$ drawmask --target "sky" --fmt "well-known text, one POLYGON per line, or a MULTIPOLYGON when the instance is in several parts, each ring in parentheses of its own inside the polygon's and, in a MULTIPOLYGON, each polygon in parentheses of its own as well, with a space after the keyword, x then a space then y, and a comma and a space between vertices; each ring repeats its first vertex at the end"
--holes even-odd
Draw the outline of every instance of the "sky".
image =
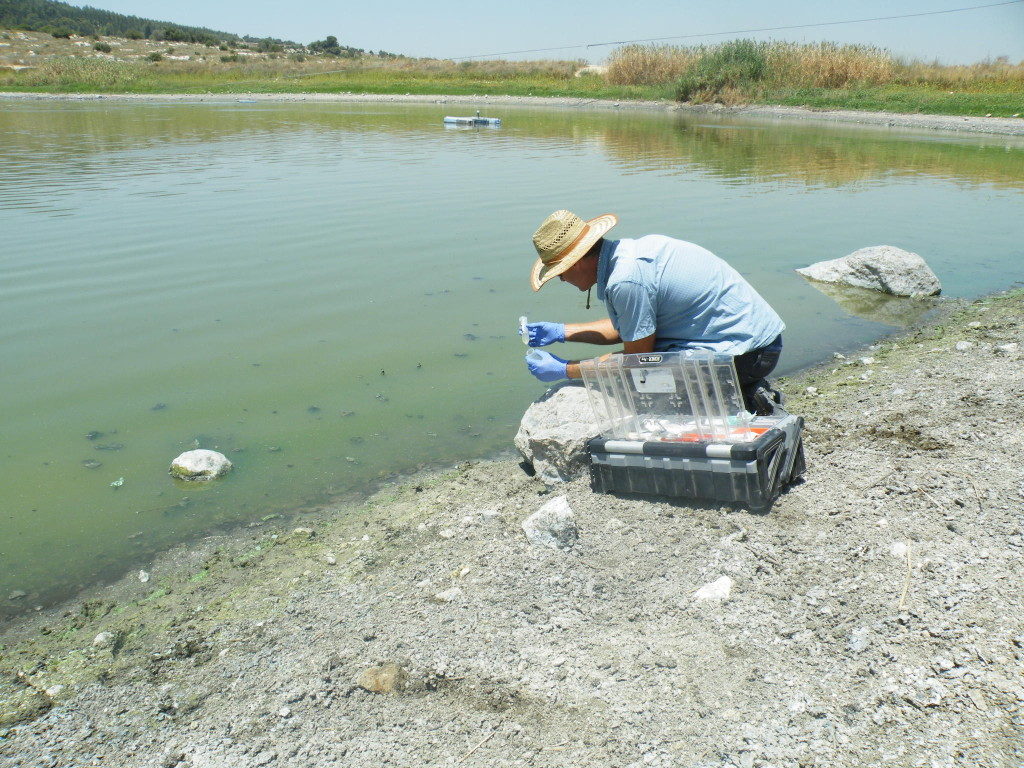
MULTIPOLYGON (((263 0, 120 0, 69 0, 72 4, 92 6, 131 15, 259 37, 267 36, 307 43, 334 34, 343 45, 410 55, 454 58, 565 46, 559 50, 503 56, 507 58, 587 59, 599 64, 615 46, 584 46, 614 41, 711 33, 888 16, 970 7, 1000 0, 865 0, 825 3, 815 0, 711 0, 672 2, 649 0, 561 0, 522 0, 512 3, 458 0, 384 0, 380 3, 331 0, 294 0, 288 3, 263 0)), ((876 45, 901 56, 953 63, 967 63, 1006 55, 1014 62, 1024 61, 1024 1, 1008 5, 940 15, 757 33, 716 35, 663 42, 683 44, 714 42, 740 37, 801 42, 829 41, 876 45)))

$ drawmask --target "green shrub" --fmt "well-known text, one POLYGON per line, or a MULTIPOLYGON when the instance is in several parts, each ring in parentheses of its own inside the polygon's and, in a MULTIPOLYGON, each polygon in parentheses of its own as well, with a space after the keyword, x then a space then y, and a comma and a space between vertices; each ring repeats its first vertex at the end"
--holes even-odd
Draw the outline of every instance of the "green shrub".
POLYGON ((148 60, 154 62, 158 62, 162 60, 163 56, 158 52, 153 52, 147 55, 148 60))
POLYGON ((130 30, 125 33, 126 38, 134 40, 142 39, 143 36, 141 32, 137 30, 130 30))
POLYGON ((112 49, 110 45, 104 42, 97 42, 92 46, 95 51, 106 53, 111 53, 112 49))
POLYGON ((728 90, 748 87, 763 80, 767 74, 766 44, 748 40, 737 40, 724 43, 705 52, 688 72, 681 77, 677 86, 677 97, 683 101, 694 99, 712 100, 728 90))
POLYGON ((240 60, 239 54, 232 54, 230 55, 224 55, 220 56, 220 61, 224 63, 235 62, 240 60))
POLYGON ((60 27, 48 26, 41 29, 55 38, 70 38, 74 32, 68 28, 60 27))

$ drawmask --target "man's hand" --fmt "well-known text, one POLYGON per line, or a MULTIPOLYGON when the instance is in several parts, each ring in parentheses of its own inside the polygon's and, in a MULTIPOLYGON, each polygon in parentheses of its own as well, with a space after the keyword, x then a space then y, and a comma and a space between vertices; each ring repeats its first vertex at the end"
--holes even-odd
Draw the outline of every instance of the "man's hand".
POLYGON ((561 323, 543 322, 527 323, 528 343, 530 347, 540 347, 565 341, 565 325, 561 323))
POLYGON ((526 363, 529 370, 537 379, 543 382, 553 382, 567 377, 567 361, 544 351, 533 352, 526 359, 526 363))

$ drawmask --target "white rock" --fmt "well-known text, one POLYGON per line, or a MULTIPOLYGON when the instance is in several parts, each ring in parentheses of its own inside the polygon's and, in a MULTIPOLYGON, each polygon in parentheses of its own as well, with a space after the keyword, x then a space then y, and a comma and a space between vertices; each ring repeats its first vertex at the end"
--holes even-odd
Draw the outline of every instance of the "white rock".
POLYGON ((997 345, 993 348, 996 353, 1010 355, 1008 354, 1013 354, 1019 351, 1020 347, 1018 343, 1009 343, 1005 344, 997 345))
POLYGON ((48 697, 53 698, 59 695, 65 688, 65 686, 60 684, 55 685, 45 689, 45 692, 48 697))
POLYGON ((138 572, 138 577, 139 581, 143 583, 147 583, 151 578, 149 573, 143 569, 138 572))
POLYGON ((459 587, 453 587, 449 589, 435 594, 432 598, 435 602, 446 603, 451 603, 460 597, 463 592, 459 587))
POLYGON ((232 463, 222 454, 215 451, 203 449, 198 449, 184 452, 172 461, 169 472, 173 476, 183 480, 194 481, 204 481, 220 477, 232 468, 232 463))
POLYGON ((291 715, 291 710, 288 706, 283 706, 277 712, 278 717, 286 718, 291 715))
POLYGON ((906 555, 908 549, 906 544, 902 542, 897 542, 892 545, 891 550, 893 556, 900 559, 904 559, 906 555))
POLYGON ((729 576, 723 576, 718 579, 705 585, 696 591, 693 595, 694 600, 698 602, 711 601, 715 600, 719 601, 723 601, 729 598, 734 581, 729 576))
POLYGON ((864 365, 873 365, 876 361, 874 357, 861 357, 860 362, 864 365))
POLYGON ((811 386, 805 388, 805 393, 810 396, 817 396, 819 391, 817 387, 811 386))
POLYGON ((867 627, 857 627, 851 633, 851 638, 849 642, 850 649, 856 652, 860 652, 868 648, 870 631, 867 627))
POLYGON ((964 352, 968 351, 976 345, 972 342, 968 341, 958 341, 955 345, 955 350, 958 352, 964 352))
POLYGON ((554 549, 567 549, 572 547, 578 538, 579 534, 574 515, 565 496, 558 496, 548 502, 522 522, 522 527, 531 545, 542 546, 554 549))
POLYGON ((329 565, 333 566, 337 564, 337 560, 335 556, 330 553, 324 554, 324 561, 329 565))
POLYGON ((571 384, 564 384, 550 390, 526 410, 515 438, 515 444, 524 460, 532 464, 539 479, 549 485, 573 479, 587 471, 589 462, 586 452, 586 442, 599 434, 585 387, 571 384))
POLYGON ((919 297, 937 295, 941 290, 941 283, 920 255, 891 246, 884 245, 864 248, 841 258, 819 262, 795 271, 807 278, 828 283, 835 283, 875 290, 899 296, 919 297))
POLYGON ((113 633, 109 632, 101 632, 94 637, 93 646, 99 648, 107 648, 113 644, 115 637, 113 633))

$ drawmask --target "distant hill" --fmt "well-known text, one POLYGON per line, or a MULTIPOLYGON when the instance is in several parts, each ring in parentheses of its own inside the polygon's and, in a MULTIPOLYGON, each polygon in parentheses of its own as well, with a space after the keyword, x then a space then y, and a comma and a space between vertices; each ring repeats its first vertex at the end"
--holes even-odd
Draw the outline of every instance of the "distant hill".
POLYGON ((78 7, 54 0, 0 0, 0 27, 45 32, 56 36, 81 35, 99 35, 132 38, 144 38, 215 45, 222 42, 239 40, 239 36, 231 33, 120 14, 89 7, 78 7))

